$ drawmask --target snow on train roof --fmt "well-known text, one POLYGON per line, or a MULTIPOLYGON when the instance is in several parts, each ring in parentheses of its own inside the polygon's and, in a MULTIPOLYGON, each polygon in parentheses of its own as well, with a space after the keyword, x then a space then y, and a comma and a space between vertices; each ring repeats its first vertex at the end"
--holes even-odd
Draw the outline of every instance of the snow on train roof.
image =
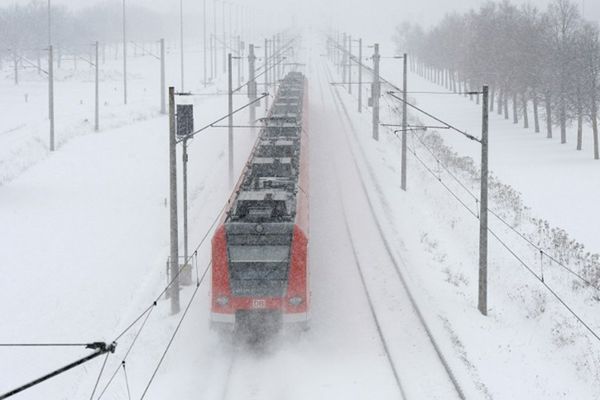
POLYGON ((240 186, 231 211, 228 216, 228 222, 246 222, 267 221, 276 222, 291 221, 295 218, 297 186, 299 173, 301 125, 304 77, 301 73, 289 73, 282 81, 279 91, 274 101, 269 114, 264 120, 264 125, 259 134, 259 141, 247 164, 242 177, 242 182, 240 186), (288 148, 284 156, 281 150, 282 145, 288 148))

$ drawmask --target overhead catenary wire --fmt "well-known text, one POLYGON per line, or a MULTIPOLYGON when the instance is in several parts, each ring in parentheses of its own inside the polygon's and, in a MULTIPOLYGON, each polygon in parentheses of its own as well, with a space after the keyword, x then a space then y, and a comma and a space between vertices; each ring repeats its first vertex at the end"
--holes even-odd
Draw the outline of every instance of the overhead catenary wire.
MULTIPOLYGON (((212 127, 218 123, 228 118, 230 114, 224 116, 197 130, 182 138, 177 139, 177 143, 184 141, 182 140, 187 140, 191 139, 196 135, 207 129, 212 127)), ((263 93, 260 97, 232 111, 232 115, 252 105, 253 104, 258 102, 269 95, 268 93, 263 93)))
POLYGON ((125 361, 122 361, 122 370, 124 374, 124 376, 127 392, 128 396, 128 400, 131 400, 131 394, 128 376, 127 374, 126 365, 125 361))
MULTIPOLYGON (((394 95, 394 91, 402 92, 403 89, 394 84, 390 81, 384 78, 379 75, 379 80, 384 83, 391 87, 393 91, 388 91, 387 94, 396 99, 404 103, 408 106, 414 109, 443 124, 449 128, 461 134, 467 138, 474 141, 481 143, 480 139, 460 129, 449 123, 448 123, 426 111, 399 97, 394 95)), ((374 73, 373 69, 363 64, 362 60, 358 60, 353 54, 349 54, 350 59, 357 63, 359 67, 367 70, 372 74, 374 73)), ((348 51, 342 47, 336 44, 337 48, 347 54, 348 54, 348 51)))
POLYGON ((87 347, 91 343, 0 343, 0 347, 87 347))
MULTIPOLYGON (((198 251, 214 227, 221 217, 227 206, 227 202, 219 212, 206 232, 190 256, 185 261, 182 267, 179 268, 177 274, 169 281, 167 285, 155 299, 151 305, 149 306, 141 313, 117 336, 117 339, 122 337, 124 335, 144 317, 144 320, 133 340, 122 359, 122 363, 126 361, 137 340, 145 326, 151 312, 157 304, 159 299, 164 295, 182 272, 184 268, 194 256, 196 256, 198 251)), ((97 400, 101 399, 114 380, 120 368, 120 364, 115 370, 99 395, 97 400)), ((206 275, 211 264, 209 263, 200 279, 197 273, 197 287, 194 293, 195 294, 206 275)))
MULTIPOLYGON (((550 292, 555 299, 561 303, 570 314, 596 339, 600 342, 600 335, 594 331, 588 323, 570 306, 561 298, 559 294, 554 291, 543 278, 537 275, 529 265, 504 241, 490 228, 488 228, 488 232, 529 272, 550 292)), ((479 218, 476 213, 471 210, 465 202, 444 183, 440 177, 435 174, 431 168, 426 167, 427 172, 436 178, 436 179, 467 211, 477 219, 479 218)), ((413 147, 411 151, 425 167, 425 163, 419 159, 413 147)))
MULTIPOLYGON (((127 350, 121 361, 121 363, 123 366, 129 355, 146 324, 156 303, 155 303, 148 313, 145 314, 146 316, 143 322, 132 341, 127 350)), ((120 366, 118 366, 115 370, 106 384, 100 393, 97 399, 98 400, 102 398, 104 394, 111 384, 119 370, 120 366)))
MULTIPOLYGON (((488 212, 500 221, 504 225, 516 234, 528 244, 562 268, 589 286, 599 291, 600 291, 600 288, 577 272, 560 261, 540 246, 535 244, 534 242, 513 226, 495 210, 488 208, 488 212)), ((479 202, 479 198, 454 174, 444 162, 440 160, 430 147, 425 144, 421 138, 417 135, 416 138, 420 143, 432 156, 449 175, 477 202, 479 202)))
POLYGON ((168 290, 178 278, 182 272, 185 267, 198 251, 207 238, 210 233, 214 227, 221 217, 227 206, 227 202, 221 209, 214 219, 212 223, 206 232, 195 249, 188 257, 183 264, 178 270, 177 274, 173 277, 147 308, 135 318, 133 322, 128 325, 124 330, 119 333, 114 341, 118 340, 120 338, 136 324, 139 320, 143 318, 145 314, 155 306, 160 299, 168 290))
MULTIPOLYGON (((256 80, 265 74, 273 69, 277 66, 281 64, 285 61, 285 58, 273 64, 267 69, 255 75, 254 79, 256 80)), ((245 87, 250 83, 250 81, 246 81, 245 83, 235 89, 232 90, 232 93, 235 93, 239 91, 245 87)))
MULTIPOLYGON (((556 292, 553 288, 549 286, 547 282, 535 273, 531 267, 504 241, 490 228, 488 228, 488 232, 520 263, 528 272, 544 286, 561 305, 597 340, 600 342, 600 335, 556 292)), ((442 178, 438 175, 417 155, 416 150, 412 147, 408 146, 412 153, 420 163, 424 166, 426 171, 436 179, 451 195, 458 203, 477 219, 480 219, 476 212, 472 211, 468 205, 447 185, 443 182, 442 178)), ((388 126, 387 130, 391 132, 395 138, 401 140, 388 126)), ((495 212, 495 216, 499 217, 495 212)))
POLYGON ((440 123, 444 124, 449 128, 461 134, 470 140, 475 141, 481 143, 481 139, 469 134, 465 131, 459 129, 428 112, 417 106, 395 95, 393 91, 388 91, 387 94, 399 101, 429 117, 440 123))
POLYGON ((144 399, 158 372, 167 354, 168 353, 175 338, 180 329, 183 322, 197 294, 201 284, 203 282, 212 263, 212 261, 207 264, 205 271, 202 276, 198 282, 197 281, 196 287, 175 329, 171 336, 169 341, 162 354, 149 380, 146 385, 144 390, 140 398, 140 400, 144 399))
MULTIPOLYGON (((534 248, 547 257, 563 269, 594 289, 600 292, 600 288, 584 277, 579 273, 570 268, 549 253, 549 252, 533 242, 508 222, 493 209, 488 208, 488 212, 499 220, 503 224, 534 248)), ((470 190, 450 169, 434 152, 430 147, 426 145, 422 138, 417 135, 415 136, 420 143, 452 178, 478 203, 480 198, 470 190)), ((396 107, 392 105, 384 98, 388 105, 397 112, 400 113, 400 110, 396 107)), ((475 217, 479 218, 478 213, 475 217)), ((417 157, 415 153, 412 154, 417 157)))
POLYGON ((107 352, 105 357, 98 375, 93 388, 92 392, 90 396, 90 400, 93 400, 94 395, 98 386, 100 380, 102 376, 105 369, 108 358, 111 353, 107 352))

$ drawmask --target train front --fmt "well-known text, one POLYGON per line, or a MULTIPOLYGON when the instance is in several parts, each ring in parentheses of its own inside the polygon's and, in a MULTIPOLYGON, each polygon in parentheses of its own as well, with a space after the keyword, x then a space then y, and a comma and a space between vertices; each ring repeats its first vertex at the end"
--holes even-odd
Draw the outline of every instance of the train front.
POLYGON ((283 81, 270 113, 232 199, 231 206, 223 223, 216 232, 212 244, 212 289, 211 322, 214 327, 237 328, 246 328, 256 333, 277 330, 283 325, 294 325, 306 328, 308 324, 309 300, 307 257, 308 242, 307 231, 308 227, 307 156, 301 152, 306 146, 302 141, 302 98, 304 78, 300 75, 289 74, 283 81))

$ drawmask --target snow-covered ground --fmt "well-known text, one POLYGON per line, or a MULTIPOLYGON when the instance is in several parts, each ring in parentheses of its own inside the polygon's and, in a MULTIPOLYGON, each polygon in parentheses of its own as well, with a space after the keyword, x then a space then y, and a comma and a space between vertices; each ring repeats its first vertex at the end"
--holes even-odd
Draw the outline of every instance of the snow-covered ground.
MULTIPOLYGON (((370 112, 356 113, 355 98, 327 84, 333 69, 323 56, 321 40, 303 42, 306 54, 299 54, 309 81, 309 134, 311 142, 311 244, 312 328, 307 333, 287 332, 261 351, 234 343, 208 329, 209 286, 202 281, 178 334, 145 398, 312 399, 400 398, 401 390, 410 398, 460 398, 451 375, 466 398, 565 398, 592 399, 600 397, 600 347, 543 287, 492 239, 490 246, 490 317, 481 317, 476 308, 477 274, 477 223, 413 157, 409 158, 409 192, 399 189, 399 140, 382 129, 380 142, 371 141, 370 112), (411 303, 411 294, 424 324, 411 303)), ((155 67, 150 59, 139 63, 140 82, 132 84, 132 105, 115 107, 113 122, 97 134, 80 120, 92 117, 92 106, 68 121, 75 133, 50 155, 39 138, 13 145, 28 157, 25 167, 11 169, 0 188, 0 275, 0 313, 3 317, 0 342, 76 341, 111 340, 152 303, 165 284, 165 262, 168 254, 167 161, 167 119, 158 114, 158 87, 151 89, 155 67)), ((114 371, 119 371, 103 398, 127 399, 127 382, 133 398, 140 398, 181 315, 169 316, 169 302, 162 298, 150 313, 138 339, 134 337, 146 319, 142 319, 118 341, 117 353, 109 357, 96 396, 102 391, 114 371), (126 362, 127 378, 119 365, 132 341, 137 340, 126 362)), ((226 138, 223 130, 211 130, 190 143, 190 247, 194 249, 221 210, 228 195, 226 179, 226 138)), ((28 350, 0 348, 0 393, 86 353, 79 349, 28 350)), ((89 398, 103 360, 98 360, 21 394, 22 399, 89 398)), ((572 289, 572 279, 554 267, 546 269, 546 282, 555 287, 598 327, 591 288, 572 289)), ((475 133, 479 131, 477 107, 458 97, 446 105, 418 103, 475 133)), ((225 113, 226 98, 201 96, 194 99, 197 127, 225 113)), ((236 134, 236 170, 240 171, 254 141, 254 134, 240 128, 236 134)), ((492 169, 503 182, 513 184, 509 164, 500 153, 491 153, 492 169)), ((409 144, 453 190, 458 190, 416 140, 409 144)), ((15 105, 3 132, 27 122, 26 104, 15 105)), ((44 88, 37 86, 36 115, 38 125, 44 125, 44 88)), ((200 276, 208 262, 209 248, 207 241, 198 250, 197 265, 200 276)), ((536 261, 530 248, 512 238, 510 242, 530 264, 536 261)), ((531 202, 531 213, 550 220, 556 214, 531 202)), ((512 209, 492 195, 501 214, 516 218, 512 209)), ((0 159, 12 167, 20 152, 0 153, 0 159)), ((45 131, 27 127, 23 136, 45 138, 45 131)), ((182 290, 182 305, 186 305, 196 288, 192 285, 182 290)), ((501 236, 511 233, 502 225, 491 222, 501 236)), ((427 83, 411 77, 416 89, 429 87, 427 83)), ((177 82, 176 68, 170 69, 169 81, 177 82)), ((242 112, 236 121, 245 123, 248 116, 242 112)), ((92 83, 78 83, 82 93, 92 83)), ((238 96, 235 104, 244 104, 246 98, 238 96)), ((118 92, 110 101, 119 102, 118 92)))

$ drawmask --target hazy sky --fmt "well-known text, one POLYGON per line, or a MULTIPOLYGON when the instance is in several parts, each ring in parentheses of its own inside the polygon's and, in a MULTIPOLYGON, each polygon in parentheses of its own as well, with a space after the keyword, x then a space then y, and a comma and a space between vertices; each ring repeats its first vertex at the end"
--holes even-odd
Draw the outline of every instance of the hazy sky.
MULTIPOLYGON (((289 24, 293 18, 284 16, 294 14, 299 24, 317 26, 332 25, 342 30, 351 31, 374 38, 389 38, 395 25, 406 19, 426 25, 430 25, 442 18, 444 14, 454 11, 463 12, 473 8, 478 8, 486 0, 245 0, 231 1, 233 2, 257 9, 270 10, 261 14, 280 26, 289 24)), ((126 0, 127 3, 143 5, 157 9, 169 10, 170 13, 178 9, 179 0, 126 0)), ((587 19, 600 21, 600 0, 572 0, 584 10, 587 19)), ((51 0, 56 4, 64 4, 74 7, 80 7, 92 4, 98 0, 51 0)), ((199 12, 202 8, 203 0, 183 0, 186 10, 199 12)), ((531 3, 544 9, 551 0, 511 0, 515 4, 531 3)), ((0 5, 15 4, 25 4, 30 0, 0 0, 0 5)), ((214 0, 207 0, 209 11, 214 0)), ((48 0, 38 0, 44 3, 48 0)))

